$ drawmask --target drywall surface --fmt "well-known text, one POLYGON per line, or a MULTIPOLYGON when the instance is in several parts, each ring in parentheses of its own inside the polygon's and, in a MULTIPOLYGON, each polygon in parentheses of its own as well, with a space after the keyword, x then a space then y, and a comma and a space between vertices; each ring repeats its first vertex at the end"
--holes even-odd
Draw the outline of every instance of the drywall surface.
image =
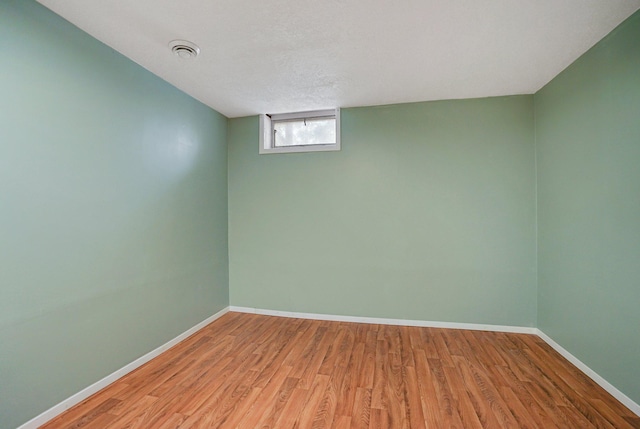
POLYGON ((226 118, 187 96, 32 1, 7 0, 0 3, 0 267, 0 428, 13 428, 160 345, 228 305, 226 118))
POLYGON ((432 102, 374 107, 342 109, 342 151, 336 152, 258 155, 259 118, 255 117, 231 119, 228 127, 229 163, 230 296, 232 305, 277 310, 359 316, 526 326, 536 325, 535 208, 534 132, 532 95, 496 98, 432 102))
POLYGON ((535 95, 538 177, 539 239, 539 260, 538 323, 541 330, 636 402, 640 401, 640 254, 640 14, 636 13, 535 95))

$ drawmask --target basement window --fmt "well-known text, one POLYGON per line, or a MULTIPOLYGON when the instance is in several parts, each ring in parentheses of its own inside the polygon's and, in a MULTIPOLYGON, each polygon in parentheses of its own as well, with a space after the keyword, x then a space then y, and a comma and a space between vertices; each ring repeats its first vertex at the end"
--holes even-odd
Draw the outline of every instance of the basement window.
POLYGON ((302 152, 333 151, 340 151, 340 110, 336 109, 326 110, 268 115, 260 115, 260 141, 259 154, 302 152))

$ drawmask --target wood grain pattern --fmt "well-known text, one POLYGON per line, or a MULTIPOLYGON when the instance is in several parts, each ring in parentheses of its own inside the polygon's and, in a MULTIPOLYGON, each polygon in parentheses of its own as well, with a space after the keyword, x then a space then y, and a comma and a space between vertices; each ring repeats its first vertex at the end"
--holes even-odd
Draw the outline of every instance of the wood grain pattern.
POLYGON ((540 338, 533 335, 304 320, 235 313, 228 313, 171 349, 44 425, 44 429, 74 428, 133 429, 276 428, 405 429, 450 428, 640 428, 640 419, 557 353, 540 338))

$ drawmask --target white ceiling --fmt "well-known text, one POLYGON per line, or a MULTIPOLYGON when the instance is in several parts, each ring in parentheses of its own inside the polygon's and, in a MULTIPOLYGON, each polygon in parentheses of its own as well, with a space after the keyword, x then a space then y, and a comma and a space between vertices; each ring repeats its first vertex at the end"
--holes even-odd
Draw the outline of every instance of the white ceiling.
POLYGON ((43 4, 90 34, 190 95, 229 117, 257 114, 446 99, 467 98, 534 93, 640 7, 640 0, 256 0, 38 0, 43 4), (174 39, 188 39, 201 47, 201 54, 194 60, 182 60, 171 53, 168 43, 174 39))

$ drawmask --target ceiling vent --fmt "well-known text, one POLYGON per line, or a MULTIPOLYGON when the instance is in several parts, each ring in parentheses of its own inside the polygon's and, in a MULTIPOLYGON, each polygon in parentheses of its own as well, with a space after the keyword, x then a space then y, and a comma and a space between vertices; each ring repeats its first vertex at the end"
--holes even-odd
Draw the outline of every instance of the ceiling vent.
POLYGON ((200 48, 198 46, 191 42, 183 40, 172 40, 169 44, 173 53, 179 57, 183 59, 188 59, 197 57, 200 52, 200 48))

